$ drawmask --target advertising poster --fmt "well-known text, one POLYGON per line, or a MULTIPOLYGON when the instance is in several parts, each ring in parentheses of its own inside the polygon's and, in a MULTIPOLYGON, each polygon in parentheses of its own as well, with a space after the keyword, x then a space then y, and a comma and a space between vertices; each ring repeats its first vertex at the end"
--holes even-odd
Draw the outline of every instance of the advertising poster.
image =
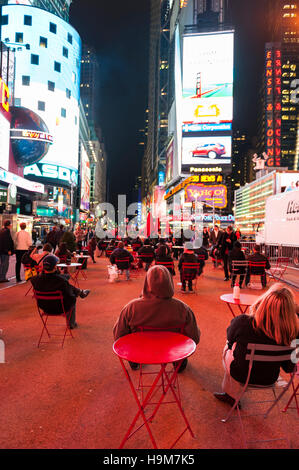
POLYGON ((213 137, 184 137, 182 145, 182 165, 210 165, 231 165, 232 147, 232 136, 215 136, 213 137))
POLYGON ((234 37, 233 31, 218 33, 184 36, 183 59, 183 99, 182 112, 183 132, 218 131, 232 131, 233 107, 233 71, 234 37), (213 124, 213 126, 202 126, 202 124, 213 124))

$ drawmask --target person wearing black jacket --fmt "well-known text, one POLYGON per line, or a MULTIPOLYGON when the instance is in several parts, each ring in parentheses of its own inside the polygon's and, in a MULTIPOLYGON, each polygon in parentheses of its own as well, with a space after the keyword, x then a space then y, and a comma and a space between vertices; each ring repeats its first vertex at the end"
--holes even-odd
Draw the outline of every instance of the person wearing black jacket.
POLYGON ((253 255, 249 256, 248 259, 249 266, 247 272, 245 280, 245 285, 247 286, 249 284, 250 280, 250 275, 252 274, 256 275, 260 275, 261 279, 262 286, 266 288, 266 274, 265 270, 270 269, 271 266, 269 261, 268 258, 260 253, 260 247, 259 245, 255 245, 253 249, 253 255), (250 262, 259 262, 257 263, 264 262, 265 264, 265 268, 261 266, 254 266, 250 267, 250 262))
MULTIPOLYGON (((222 393, 213 393, 216 398, 233 406, 235 400, 240 393, 247 379, 249 362, 246 358, 248 343, 285 346, 290 346, 292 341, 299 338, 299 306, 295 304, 295 299, 291 290, 282 284, 276 283, 250 307, 250 313, 235 317, 227 329, 227 343, 223 352, 224 379, 222 385, 222 393)), ((279 377, 280 367, 287 373, 293 372, 296 366, 296 362, 288 361, 279 362, 257 362, 253 363, 249 384, 256 385, 273 385, 279 377)))
MULTIPOLYGON (((207 249, 202 245, 202 246, 198 248, 194 247, 194 253, 198 258, 199 268, 198 272, 198 276, 200 276, 202 273, 203 269, 205 265, 205 261, 208 260, 209 256, 207 249), (204 256, 204 260, 203 258, 204 256)), ((196 244, 196 241, 195 242, 196 244)))
POLYGON ((155 252, 153 247, 151 244, 149 239, 146 239, 143 246, 138 250, 138 254, 141 265, 142 266, 144 262, 145 264, 145 270, 147 271, 155 258, 155 252), (142 256, 145 255, 145 257, 142 256))
POLYGON ((236 241, 233 246, 233 249, 230 251, 229 256, 229 264, 231 275, 231 287, 234 287, 235 280, 236 280, 238 274, 240 277, 239 285, 241 289, 243 283, 246 271, 245 266, 243 268, 242 266, 238 267, 233 270, 232 262, 235 261, 245 261, 245 255, 241 248, 242 246, 240 242, 236 241))
MULTIPOLYGON (((35 291, 48 292, 61 291, 63 298, 63 305, 65 312, 72 311, 69 321, 70 330, 77 327, 76 318, 76 303, 77 297, 85 298, 89 294, 90 290, 82 290, 77 288, 69 283, 66 278, 57 271, 57 263, 59 262, 59 258, 54 255, 47 255, 43 261, 43 273, 30 279, 31 282, 35 291)), ((38 306, 46 313, 50 314, 54 312, 59 314, 63 314, 60 302, 43 300, 38 299, 38 306)))
POLYGON ((117 247, 112 253, 110 257, 110 262, 112 265, 116 264, 118 269, 122 271, 124 270, 126 273, 126 277, 128 281, 130 278, 130 274, 129 269, 130 265, 134 260, 134 259, 131 253, 125 249, 124 248, 124 244, 123 242, 119 242, 117 247), (123 259, 127 259, 130 261, 122 261, 120 260, 125 260, 123 259))
MULTIPOLYGON (((174 261, 173 260, 171 256, 168 252, 167 248, 169 248, 165 245, 162 245, 157 252, 157 249, 156 252, 156 264, 163 263, 170 263, 174 261)), ((169 267, 165 266, 174 277, 175 274, 174 263, 173 266, 174 267, 169 267)))
POLYGON ((3 227, 0 231, 0 283, 10 282, 6 277, 9 266, 9 258, 12 254, 14 249, 14 243, 10 232, 11 222, 10 220, 5 220, 3 227))
POLYGON ((196 278, 199 270, 199 265, 197 256, 194 254, 193 243, 191 242, 186 242, 184 246, 184 251, 180 257, 178 265, 178 268, 181 274, 182 292, 185 292, 186 288, 186 280, 183 275, 186 274, 188 278, 188 288, 191 293, 193 291, 192 286, 192 280, 196 278), (183 273, 183 263, 195 263, 198 265, 195 267, 185 268, 183 273))
POLYGON ((229 280, 228 262, 229 258, 229 254, 230 252, 233 248, 234 242, 237 241, 236 235, 234 234, 232 226, 228 226, 225 231, 222 235, 217 246, 217 247, 220 251, 222 259, 223 259, 223 263, 225 275, 225 281, 229 280))

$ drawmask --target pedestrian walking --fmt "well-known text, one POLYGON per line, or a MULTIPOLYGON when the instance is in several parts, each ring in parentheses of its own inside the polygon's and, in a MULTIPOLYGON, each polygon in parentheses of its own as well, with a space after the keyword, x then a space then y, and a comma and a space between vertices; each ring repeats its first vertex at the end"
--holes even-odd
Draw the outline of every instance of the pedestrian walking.
POLYGON ((9 258, 13 253, 14 247, 14 243, 11 234, 10 230, 11 226, 11 220, 6 220, 3 225, 3 227, 0 232, 0 283, 9 282, 9 281, 6 277, 9 266, 9 258))
POLYGON ((23 256, 29 249, 32 245, 32 239, 30 235, 26 230, 26 223, 21 223, 20 226, 20 231, 18 231, 15 237, 15 244, 16 264, 15 268, 16 276, 16 282, 21 282, 20 270, 21 268, 21 261, 23 256))

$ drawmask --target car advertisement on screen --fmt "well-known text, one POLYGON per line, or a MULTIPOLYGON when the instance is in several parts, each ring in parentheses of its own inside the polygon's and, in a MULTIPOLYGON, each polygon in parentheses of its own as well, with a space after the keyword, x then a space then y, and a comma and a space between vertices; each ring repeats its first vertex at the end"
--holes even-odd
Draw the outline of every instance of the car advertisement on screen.
POLYGON ((184 137, 182 145, 182 166, 187 165, 192 166, 196 165, 205 166, 220 165, 222 166, 231 164, 232 146, 232 136, 213 136, 211 137, 184 137))
POLYGON ((183 55, 183 107, 182 112, 183 132, 212 132, 216 131, 227 132, 231 132, 232 128, 233 112, 233 76, 234 32, 223 32, 207 34, 184 36, 183 55))

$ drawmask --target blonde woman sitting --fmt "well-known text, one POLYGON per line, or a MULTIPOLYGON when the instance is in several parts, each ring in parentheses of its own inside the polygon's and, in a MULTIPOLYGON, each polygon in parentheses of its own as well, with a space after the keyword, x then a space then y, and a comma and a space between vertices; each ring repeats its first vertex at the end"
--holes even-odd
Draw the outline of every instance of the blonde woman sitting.
MULTIPOLYGON (((296 303, 292 291, 287 287, 281 284, 275 284, 250 307, 249 314, 241 315, 234 318, 227 330, 227 343, 223 352, 223 364, 225 372, 222 387, 223 393, 213 393, 216 398, 233 406, 235 399, 239 394, 247 378, 249 362, 245 358, 247 351, 247 343, 253 343, 270 345, 289 346, 294 339, 299 338, 299 307, 296 303)), ((281 367, 285 372, 290 373, 294 371, 296 364, 290 361, 282 361, 281 363, 273 362, 254 362, 249 383, 253 385, 272 385, 277 381, 281 367)))

